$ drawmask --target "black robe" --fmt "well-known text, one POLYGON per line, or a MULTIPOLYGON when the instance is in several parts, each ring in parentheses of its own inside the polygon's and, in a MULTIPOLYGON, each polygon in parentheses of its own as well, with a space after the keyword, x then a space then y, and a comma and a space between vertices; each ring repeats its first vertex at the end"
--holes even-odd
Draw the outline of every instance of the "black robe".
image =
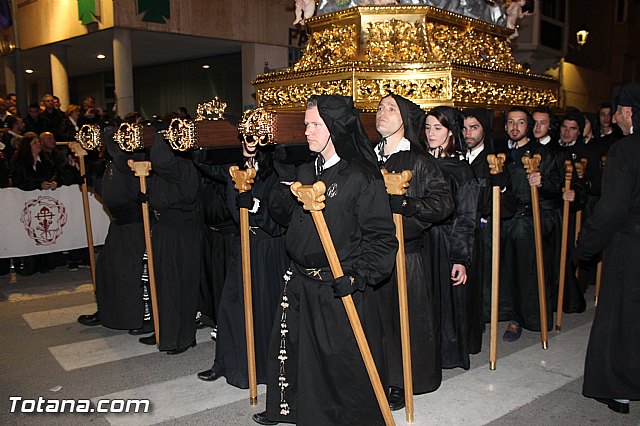
MULTIPOLYGON (((527 174, 522 162, 522 157, 527 153, 531 155, 541 154, 540 170, 542 177, 542 186, 537 190, 541 199, 556 196, 561 190, 561 180, 555 159, 543 146, 533 140, 507 154, 506 166, 511 177, 513 193, 518 207, 513 217, 503 222, 504 246, 501 255, 500 291, 508 302, 507 310, 511 312, 509 319, 518 323, 526 329, 540 331, 539 303, 535 247, 531 199, 531 188, 528 181, 527 174)), ((547 314, 548 330, 553 326, 553 308, 550 288, 546 288, 547 314)), ((544 225, 545 217, 541 211, 543 238, 550 232, 551 227, 544 225)), ((545 277, 549 279, 549 275, 545 263, 545 277)), ((550 250, 549 246, 543 244, 543 251, 550 250)))
POLYGON ((636 400, 640 399, 640 365, 638 361, 640 354, 640 316, 640 285, 638 281, 640 274, 640 264, 638 257, 640 246, 640 135, 635 133, 616 143, 609 151, 602 182, 602 197, 591 216, 582 227, 575 256, 580 259, 586 259, 604 250, 602 280, 598 303, 587 350, 583 390, 584 396, 636 400))
MULTIPOLYGON (((412 151, 402 151, 391 155, 384 164, 384 168, 393 173, 400 173, 404 170, 410 170, 413 176, 406 194, 407 200, 417 211, 412 216, 403 216, 403 224, 405 244, 405 258, 407 282, 412 367, 413 389, 416 394, 435 391, 439 386, 442 378, 440 348, 440 326, 436 319, 434 309, 435 303, 432 286, 426 281, 427 271, 424 258, 421 254, 424 242, 424 233, 435 223, 443 220, 453 213, 454 202, 451 190, 441 171, 435 158, 422 152, 418 152, 412 147, 412 151)), ((397 277, 395 269, 389 280, 380 286, 378 299, 383 320, 386 354, 389 367, 389 385, 395 387, 404 388, 403 368, 398 298, 397 277)))
MULTIPOLYGON (((470 164, 479 185, 477 220, 475 234, 473 250, 473 262, 467 286, 471 285, 469 293, 468 316, 469 349, 472 354, 479 353, 481 349, 482 335, 482 322, 490 322, 491 305, 492 253, 493 189, 490 176, 490 170, 487 158, 492 152, 486 147, 478 154, 470 164)), ((516 204, 512 191, 509 170, 504 167, 503 172, 507 187, 500 192, 500 211, 501 221, 512 217, 515 212, 516 204)), ((510 312, 504 308, 508 305, 502 292, 498 292, 500 301, 498 316, 499 320, 510 320, 510 312)), ((501 232, 501 250, 503 245, 504 233, 501 232)))
POLYGON ((138 329, 142 327, 144 311, 142 283, 142 276, 144 264, 143 257, 145 250, 144 230, 142 220, 141 206, 137 202, 137 197, 140 190, 139 179, 132 172, 126 161, 133 157, 121 151, 108 163, 102 182, 102 199, 112 217, 105 243, 96 261, 96 295, 101 324, 106 327, 117 329, 138 329))
POLYGON ((467 162, 456 157, 438 158, 438 162, 450 186, 455 202, 455 211, 450 217, 434 226, 426 233, 424 254, 428 262, 428 273, 432 283, 436 308, 436 314, 440 324, 442 368, 450 368, 461 367, 465 369, 470 368, 468 337, 467 305, 469 288, 465 285, 452 286, 451 271, 454 264, 461 264, 465 266, 468 276, 471 272, 474 235, 476 220, 479 187, 472 170, 467 162))
MULTIPOLYGON (((269 343, 282 289, 282 278, 289 264, 289 260, 285 250, 284 237, 285 228, 274 221, 271 217, 267 207, 273 187, 279 184, 275 173, 263 173, 258 165, 258 172, 251 189, 254 199, 261 200, 257 213, 249 213, 251 274, 255 355, 257 383, 267 383, 267 364, 269 343)), ((224 375, 228 383, 234 386, 245 389, 249 387, 248 379, 244 311, 241 244, 239 235, 231 239, 229 248, 230 254, 228 261, 225 281, 218 313, 218 329, 215 358, 213 366, 214 372, 224 375)), ((239 210, 236 203, 238 193, 230 177, 227 187, 227 207, 236 223, 239 223, 239 210)))
POLYGON ((160 350, 164 351, 180 349, 190 345, 195 341, 197 303, 200 277, 202 234, 202 220, 199 203, 199 177, 191 160, 172 153, 167 144, 161 139, 157 139, 151 150, 150 156, 153 172, 149 187, 149 204, 152 209, 152 238, 160 327, 160 350))
MULTIPOLYGON (((286 276, 282 302, 276 314, 281 323, 274 327, 269 350, 266 413, 267 418, 277 421, 294 422, 300 425, 383 425, 384 421, 341 300, 334 296, 328 262, 310 213, 303 210, 285 185, 278 185, 273 191, 269 206, 272 216, 281 223, 289 225, 286 237, 286 246, 293 263, 286 276), (280 395, 279 377, 288 385, 280 395)), ((324 216, 344 272, 357 275, 369 285, 375 285, 388 278, 392 270, 397 249, 395 230, 383 181, 378 173, 358 160, 343 161, 325 170, 321 177, 327 188, 324 216)), ((353 299, 384 388, 387 384, 381 321, 376 301, 377 293, 370 288, 353 293, 353 299)), ((316 180, 314 164, 309 163, 298 167, 297 180, 310 185, 316 180)))

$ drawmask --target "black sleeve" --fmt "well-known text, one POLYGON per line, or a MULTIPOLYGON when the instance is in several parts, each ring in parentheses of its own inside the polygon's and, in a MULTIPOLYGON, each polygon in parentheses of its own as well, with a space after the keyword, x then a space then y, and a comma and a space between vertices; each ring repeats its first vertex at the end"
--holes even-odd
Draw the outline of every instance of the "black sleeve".
POLYGON ((453 213, 455 206, 453 195, 449 184, 445 179, 436 159, 427 155, 422 156, 424 161, 418 164, 416 168, 419 173, 420 185, 424 186, 424 194, 418 198, 408 198, 407 201, 412 209, 416 211, 414 217, 421 221, 429 223, 434 223, 442 221, 453 213))
POLYGON ((362 237, 360 244, 360 254, 353 263, 353 272, 364 278, 367 285, 375 285, 387 278, 390 274, 394 266, 398 243, 395 234, 395 227, 388 201, 388 197, 382 179, 372 179, 359 195, 356 208, 362 237))
POLYGON ((594 211, 581 229, 575 251, 575 256, 580 259, 588 259, 600 252, 609 244, 617 231, 625 222, 630 210, 632 195, 639 190, 635 185, 637 178, 634 174, 635 167, 632 156, 624 155, 620 145, 616 144, 609 150, 606 167, 604 171, 602 182, 602 196, 594 211))
POLYGON ((461 264, 468 268, 471 266, 471 261, 477 210, 478 191, 479 189, 477 180, 470 179, 459 187, 456 193, 456 206, 450 243, 450 261, 455 264, 461 264))

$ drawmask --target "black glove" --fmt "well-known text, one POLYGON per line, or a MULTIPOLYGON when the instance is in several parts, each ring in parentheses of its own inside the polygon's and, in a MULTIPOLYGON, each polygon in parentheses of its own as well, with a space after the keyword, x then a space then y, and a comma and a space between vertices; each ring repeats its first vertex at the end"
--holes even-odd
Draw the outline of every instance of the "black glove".
POLYGON ((403 214, 403 204, 406 205, 406 203, 405 196, 399 195, 389 195, 389 202, 392 213, 401 214, 403 214))
POLYGON ((137 203, 140 204, 147 203, 148 201, 148 194, 144 193, 143 193, 139 191, 137 197, 137 203))
POLYGON ((490 179, 489 179, 491 187, 497 186, 501 188, 506 188, 507 184, 507 181, 505 176, 504 173, 500 173, 496 174, 490 174, 490 179))
POLYGON ((366 284, 362 278, 358 275, 349 273, 345 273, 343 276, 338 278, 333 281, 332 286, 334 293, 335 297, 343 297, 354 293, 359 290, 364 291, 366 284))
POLYGON ((294 182, 296 179, 296 169, 295 165, 282 163, 278 161, 273 161, 273 166, 276 173, 280 180, 286 182, 294 182))
POLYGON ((236 201, 236 205, 239 209, 240 208, 252 209, 254 204, 252 192, 250 191, 245 191, 247 192, 242 192, 237 195, 236 201))
POLYGON ((392 213, 400 214, 404 216, 411 216, 416 213, 416 209, 414 204, 411 199, 405 196, 399 195, 389 195, 389 200, 390 206, 392 213))

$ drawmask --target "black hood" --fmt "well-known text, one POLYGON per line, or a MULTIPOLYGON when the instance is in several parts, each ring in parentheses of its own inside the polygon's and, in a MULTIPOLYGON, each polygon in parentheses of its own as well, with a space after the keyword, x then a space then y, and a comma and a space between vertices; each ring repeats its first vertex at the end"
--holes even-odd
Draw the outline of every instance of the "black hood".
POLYGON ((399 95, 392 93, 384 97, 391 96, 396 101, 403 121, 404 133, 405 138, 410 141, 412 148, 416 149, 420 152, 425 152, 425 147, 422 141, 423 141, 422 135, 424 131, 424 125, 426 117, 425 112, 415 103, 399 95))
POLYGON ((484 145, 487 150, 487 152, 492 153, 494 152, 494 148, 492 139, 492 135, 494 118, 493 112, 491 110, 483 108, 469 108, 462 111, 465 118, 470 117, 476 118, 481 125, 483 129, 484 137, 484 145))
POLYGON ((333 144, 339 157, 349 162, 355 159, 359 159, 377 170, 377 160, 371 144, 359 118, 359 110, 354 107, 353 100, 348 97, 336 95, 314 95, 310 97, 316 100, 319 113, 330 133, 333 144))
POLYGON ((464 121, 464 116, 457 108, 446 106, 437 106, 429 111, 438 112, 445 116, 450 125, 450 130, 453 135, 455 151, 465 154, 468 150, 462 133, 462 128, 464 121))
POLYGON ((616 112, 618 106, 626 106, 632 108, 632 119, 634 131, 638 132, 640 128, 640 82, 634 82, 625 85, 620 88, 618 93, 614 97, 611 110, 612 114, 616 112))

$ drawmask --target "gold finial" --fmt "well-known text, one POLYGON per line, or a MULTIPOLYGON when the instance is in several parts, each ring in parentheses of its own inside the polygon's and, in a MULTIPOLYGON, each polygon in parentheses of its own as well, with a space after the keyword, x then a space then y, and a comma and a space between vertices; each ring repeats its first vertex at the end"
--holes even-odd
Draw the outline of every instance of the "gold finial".
POLYGON ((212 120, 214 121, 219 120, 224 120, 223 115, 227 107, 227 103, 222 101, 216 96, 212 100, 198 105, 196 111, 196 116, 195 121, 212 120))

